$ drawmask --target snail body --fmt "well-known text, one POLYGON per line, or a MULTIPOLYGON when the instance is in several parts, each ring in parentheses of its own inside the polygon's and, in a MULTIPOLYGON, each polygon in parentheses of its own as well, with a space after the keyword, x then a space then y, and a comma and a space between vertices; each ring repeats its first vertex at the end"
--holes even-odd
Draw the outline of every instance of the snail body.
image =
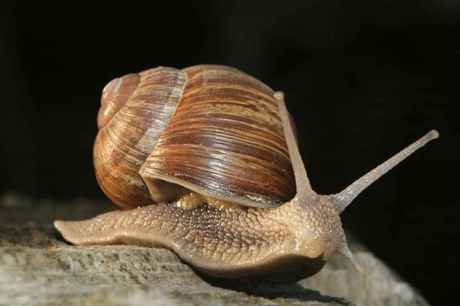
POLYGON ((353 261, 340 220, 340 214, 360 192, 427 142, 438 137, 438 132, 433 130, 337 194, 319 196, 311 187, 297 144, 283 95, 239 70, 223 66, 199 65, 181 70, 161 67, 122 77, 109 83, 103 91, 102 105, 98 115, 99 132, 94 146, 94 161, 97 179, 102 189, 112 201, 124 208, 81 221, 56 221, 55 225, 66 240, 78 245, 105 244, 130 244, 167 247, 198 270, 211 275, 224 278, 276 275, 289 280, 309 276, 319 271, 333 254, 341 253, 353 261))

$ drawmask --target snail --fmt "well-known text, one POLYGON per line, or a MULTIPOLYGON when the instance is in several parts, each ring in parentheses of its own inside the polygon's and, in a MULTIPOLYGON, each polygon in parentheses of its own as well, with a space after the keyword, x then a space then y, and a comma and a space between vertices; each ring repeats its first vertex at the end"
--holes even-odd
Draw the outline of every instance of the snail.
POLYGON ((342 254, 353 261, 341 223, 340 214, 367 187, 422 146, 440 135, 433 130, 357 180, 338 194, 322 195, 313 191, 298 148, 293 124, 284 101, 283 93, 274 91, 265 84, 235 68, 213 65, 199 65, 181 69, 159 67, 113 79, 103 90, 97 121, 99 131, 95 142, 93 154, 96 177, 102 190, 120 209, 81 221, 55 221, 55 226, 65 240, 76 245, 128 244, 168 248, 201 273, 220 278, 269 277, 278 279, 298 279, 316 274, 333 254, 342 254))

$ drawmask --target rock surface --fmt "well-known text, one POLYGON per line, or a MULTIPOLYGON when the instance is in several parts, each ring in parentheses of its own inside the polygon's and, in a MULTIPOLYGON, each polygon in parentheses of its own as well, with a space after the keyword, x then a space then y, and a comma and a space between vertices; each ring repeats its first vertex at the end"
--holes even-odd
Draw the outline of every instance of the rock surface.
POLYGON ((331 261, 319 274, 295 284, 281 285, 273 283, 247 283, 239 281, 214 281, 200 277, 187 265, 183 263, 169 250, 128 246, 108 246, 76 247, 63 242, 52 226, 52 220, 59 218, 76 219, 88 217, 109 209, 101 203, 82 199, 69 203, 54 201, 41 201, 10 195, 0 198, 0 305, 162 305, 337 305, 429 305, 408 283, 403 281, 370 252, 356 242, 351 241, 351 248, 362 272, 358 272, 342 258, 338 257, 331 261))

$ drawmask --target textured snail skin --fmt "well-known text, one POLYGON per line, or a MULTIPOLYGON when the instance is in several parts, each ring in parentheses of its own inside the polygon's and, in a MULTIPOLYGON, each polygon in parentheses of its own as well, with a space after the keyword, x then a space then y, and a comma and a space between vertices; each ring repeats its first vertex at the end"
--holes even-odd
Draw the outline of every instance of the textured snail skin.
POLYGON ((388 171, 430 141, 439 137, 438 131, 433 130, 353 183, 338 194, 320 195, 314 192, 309 181, 282 93, 272 93, 270 89, 258 81, 234 69, 220 66, 196 66, 185 69, 186 77, 181 78, 182 72, 166 68, 168 84, 180 84, 184 90, 175 91, 165 85, 163 73, 155 82, 155 70, 150 70, 147 81, 145 75, 126 75, 127 86, 114 95, 112 89, 120 85, 116 81, 107 85, 98 119, 100 132, 96 141, 95 156, 96 173, 103 189, 117 204, 133 209, 113 211, 85 221, 55 221, 55 226, 66 240, 77 245, 108 244, 127 244, 168 247, 198 270, 210 275, 225 278, 266 276, 279 281, 291 281, 317 273, 334 253, 341 253, 354 262, 348 247, 339 215, 362 191, 388 171), (160 101, 160 116, 169 120, 155 120, 144 96, 152 90, 163 90, 160 101), (152 123, 161 133, 152 132, 145 122, 152 123), (132 136, 136 130, 141 133, 140 139, 132 136), (281 171, 275 168, 277 161, 282 165, 281 171), (223 87, 228 95, 218 95, 223 87), (149 91, 144 88, 146 82, 152 86, 149 91), (176 108, 175 112, 165 111, 172 107, 176 108), (294 186, 297 193, 289 195, 294 186), (143 198, 137 202, 125 201, 143 198), (236 87, 238 92, 229 95, 236 87), (284 204, 279 201, 288 197, 284 204), (288 186, 291 180, 296 185, 288 186), (275 178, 267 177, 270 172, 275 178))
POLYGON ((182 209, 174 203, 164 203, 127 210, 110 212, 85 221, 67 222, 56 222, 56 226, 66 240, 78 245, 105 244, 130 244, 148 246, 162 246, 171 249, 184 260, 199 270, 214 276, 230 278, 243 276, 284 274, 277 277, 290 280, 302 278, 316 273, 339 244, 346 243, 338 212, 329 201, 323 201, 318 197, 310 203, 298 204, 296 199, 275 209, 248 208, 240 207, 221 209, 208 205, 203 205, 194 209, 182 209), (309 205, 309 209, 304 209, 303 204, 309 205))

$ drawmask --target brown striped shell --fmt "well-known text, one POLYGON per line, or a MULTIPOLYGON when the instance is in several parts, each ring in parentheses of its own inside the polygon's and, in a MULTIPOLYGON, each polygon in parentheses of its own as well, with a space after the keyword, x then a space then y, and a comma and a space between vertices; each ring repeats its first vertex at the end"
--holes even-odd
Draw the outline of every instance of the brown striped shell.
POLYGON ((98 118, 99 131, 94 148, 94 162, 97 180, 102 189, 114 203, 127 208, 174 200, 189 190, 204 196, 247 206, 266 207, 275 207, 292 198, 295 193, 295 182, 283 133, 282 123, 278 113, 278 104, 273 95, 274 91, 258 80, 234 68, 210 65, 201 65, 182 69, 159 67, 136 74, 129 74, 112 81, 104 88, 98 118))

